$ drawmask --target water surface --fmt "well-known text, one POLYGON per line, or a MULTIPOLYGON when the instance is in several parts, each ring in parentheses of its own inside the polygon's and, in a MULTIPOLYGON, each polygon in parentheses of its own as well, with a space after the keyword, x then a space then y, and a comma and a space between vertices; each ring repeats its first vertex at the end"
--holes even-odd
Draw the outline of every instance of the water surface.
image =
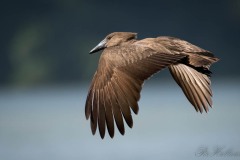
POLYGON ((43 87, 27 89, 1 89, 0 94, 0 160, 40 160, 44 159, 55 160, 64 160, 68 159, 75 160, 82 160, 86 159, 91 160, 98 159, 111 160, 136 159, 140 160, 149 159, 153 160, 206 159, 240 159, 240 103, 240 87, 238 82, 217 82, 213 85, 214 95, 214 105, 210 112, 201 114, 196 112, 184 96, 179 88, 171 83, 161 84, 154 84, 146 83, 143 90, 140 102, 140 110, 138 115, 133 115, 134 125, 132 129, 126 128, 126 133, 124 137, 117 133, 113 140, 107 136, 103 141, 98 134, 93 137, 90 130, 89 121, 85 121, 84 106, 87 90, 86 85, 43 87))

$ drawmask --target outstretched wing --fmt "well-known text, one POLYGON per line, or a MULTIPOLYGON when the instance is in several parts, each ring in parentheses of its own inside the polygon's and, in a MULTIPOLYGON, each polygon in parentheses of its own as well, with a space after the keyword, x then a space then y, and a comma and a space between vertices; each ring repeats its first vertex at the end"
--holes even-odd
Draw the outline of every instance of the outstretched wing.
POLYGON ((214 63, 218 61, 219 59, 215 57, 212 53, 188 42, 177 38, 171 37, 159 37, 155 40, 164 46, 174 53, 179 53, 187 55, 187 58, 179 64, 170 65, 169 69, 173 77, 178 84, 182 89, 184 93, 192 105, 195 107, 196 111, 200 111, 202 113, 204 109, 207 112, 212 105, 212 92, 210 87, 211 83, 210 78, 207 76, 210 75, 209 67, 214 63))
POLYGON ((211 96, 212 98, 212 92, 210 87, 211 83, 211 82, 208 76, 186 65, 182 64, 177 64, 175 65, 170 65, 169 69, 173 77, 177 83, 181 88, 189 101, 194 107, 197 111, 203 112, 203 109, 207 112, 212 105, 212 101, 211 96))
POLYGON ((98 68, 95 74, 90 87, 86 101, 85 112, 87 120, 90 116, 91 130, 94 135, 98 126, 101 137, 104 138, 105 135, 106 125, 108 130, 110 137, 114 137, 114 120, 120 133, 124 134, 125 131, 123 118, 131 129, 133 122, 130 107, 135 114, 139 113, 138 112, 138 102, 140 98, 140 93, 144 80, 148 78, 155 73, 168 66, 175 63, 181 59, 185 58, 185 55, 177 54, 171 54, 164 52, 156 52, 150 49, 143 48, 134 46, 123 47, 117 46, 119 47, 114 47, 105 49, 100 58, 98 68))

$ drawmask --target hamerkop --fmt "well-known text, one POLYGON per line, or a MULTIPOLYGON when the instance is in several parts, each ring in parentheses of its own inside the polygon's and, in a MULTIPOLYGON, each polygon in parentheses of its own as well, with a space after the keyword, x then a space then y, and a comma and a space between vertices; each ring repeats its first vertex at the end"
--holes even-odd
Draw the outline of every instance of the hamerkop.
POLYGON ((172 76, 183 91, 188 100, 194 107, 196 111, 200 111, 202 113, 204 109, 207 112, 212 105, 212 92, 210 86, 211 82, 209 78, 211 73, 209 69, 210 65, 219 60, 210 52, 178 38, 163 36, 155 38, 148 38, 141 40, 137 40, 137 34, 130 32, 115 32, 110 34, 104 39, 94 48, 89 52, 92 53, 103 50, 100 58, 98 67, 91 84, 86 101, 85 112, 87 120, 90 116, 90 121, 92 133, 95 134, 98 125, 100 137, 104 139, 106 126, 110 137, 114 137, 114 120, 120 133, 124 135, 125 131, 123 118, 131 129, 133 124, 131 113, 131 109, 136 115, 139 109, 138 102, 140 98, 140 94, 144 81, 150 77, 155 73, 167 67, 169 69, 172 76))

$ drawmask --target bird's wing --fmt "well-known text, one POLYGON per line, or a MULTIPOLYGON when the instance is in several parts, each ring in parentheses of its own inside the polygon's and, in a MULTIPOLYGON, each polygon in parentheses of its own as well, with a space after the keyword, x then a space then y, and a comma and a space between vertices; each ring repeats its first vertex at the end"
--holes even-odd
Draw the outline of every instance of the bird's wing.
POLYGON ((211 96, 212 98, 212 92, 210 87, 211 83, 211 82, 208 76, 186 65, 182 64, 177 64, 175 65, 171 65, 170 64, 169 69, 173 77, 177 83, 181 88, 188 99, 193 106, 195 107, 196 111, 200 111, 202 114, 203 110, 203 109, 207 112, 212 105, 212 101, 211 96))
POLYGON ((90 87, 86 101, 85 112, 87 120, 90 116, 91 122, 91 126, 92 132, 94 135, 98 126, 101 137, 104 138, 106 125, 111 138, 114 136, 114 120, 121 134, 125 133, 123 117, 130 128, 133 124, 130 108, 136 115, 138 111, 138 102, 140 98, 140 93, 144 80, 148 78, 155 73, 167 66, 176 62, 185 57, 185 55, 177 54, 167 54, 164 52, 155 52, 149 49, 144 49, 140 47, 125 47, 114 47, 105 49, 100 58, 98 68, 95 74, 90 87))

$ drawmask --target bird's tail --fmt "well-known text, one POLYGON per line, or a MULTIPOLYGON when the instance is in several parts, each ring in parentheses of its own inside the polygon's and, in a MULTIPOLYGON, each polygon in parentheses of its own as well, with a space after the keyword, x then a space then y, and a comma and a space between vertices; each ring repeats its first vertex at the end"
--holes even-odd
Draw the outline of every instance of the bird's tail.
POLYGON ((183 91, 185 95, 192 105, 195 107, 196 111, 200 111, 202 114, 203 110, 203 109, 207 112, 212 105, 212 101, 211 96, 212 98, 212 92, 210 87, 211 83, 210 79, 207 75, 200 72, 189 66, 182 64, 175 64, 177 65, 173 65, 169 66, 169 69, 172 76, 183 91))

